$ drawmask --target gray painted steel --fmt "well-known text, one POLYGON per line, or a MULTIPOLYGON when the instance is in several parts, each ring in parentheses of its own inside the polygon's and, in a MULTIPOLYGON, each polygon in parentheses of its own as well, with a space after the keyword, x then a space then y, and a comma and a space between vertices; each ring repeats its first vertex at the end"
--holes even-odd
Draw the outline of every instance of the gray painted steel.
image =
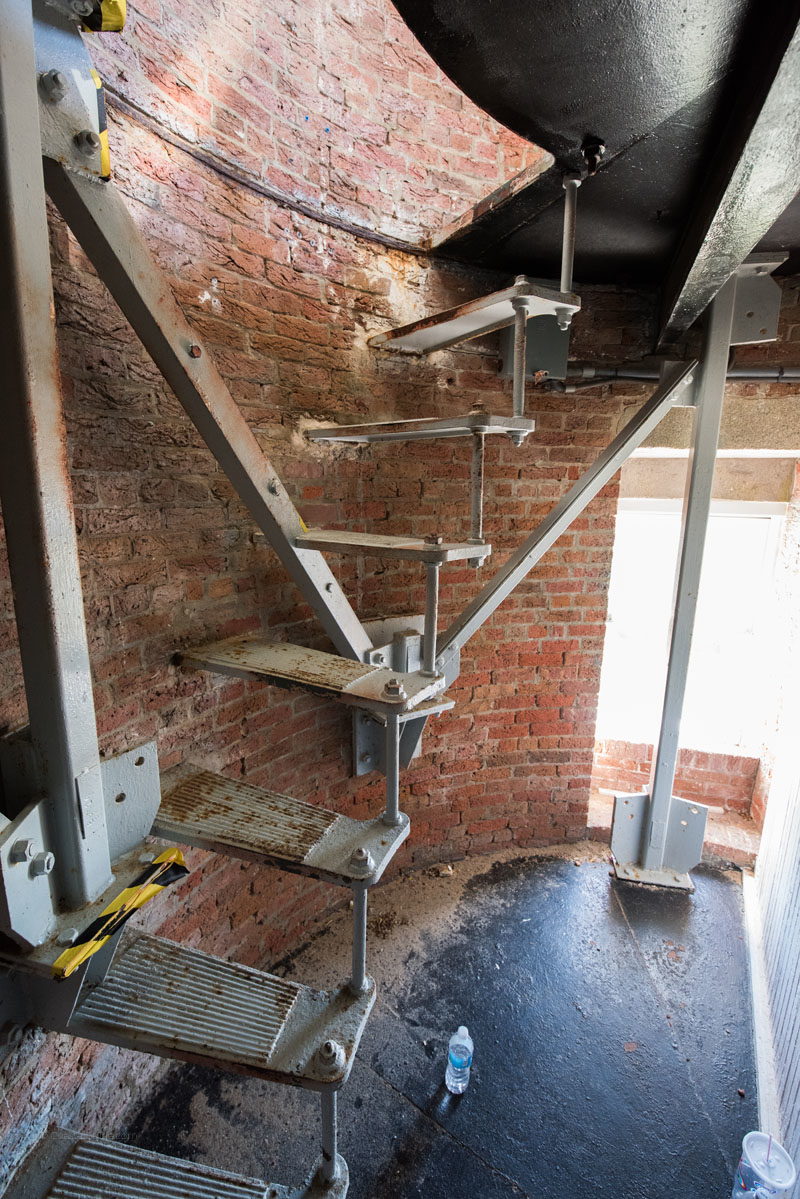
POLYGON ((550 514, 526 540, 452 624, 440 640, 438 667, 445 670, 450 657, 461 648, 529 572, 636 448, 642 443, 676 401, 681 389, 688 385, 697 364, 693 361, 672 368, 654 393, 592 465, 556 505, 550 514))
POLYGON ((496 435, 505 434, 519 441, 535 430, 535 421, 525 418, 492 414, 480 409, 461 417, 431 418, 312 428, 306 430, 306 436, 312 441, 332 441, 371 444, 396 441, 441 439, 467 436, 477 433, 496 435))
POLYGON ((375 995, 374 985, 355 998, 346 987, 332 992, 319 991, 153 936, 130 936, 120 947, 103 981, 82 993, 65 1031, 120 1046, 318 1090, 340 1086, 346 1080, 375 995), (344 1050, 334 1069, 321 1067, 318 1058, 319 1047, 330 1039, 344 1050))
MULTIPOLYGON (((64 1129, 54 1128, 47 1133, 5 1192, 4 1199, 324 1199, 344 1199, 348 1185, 347 1167, 341 1156, 336 1159, 336 1182, 329 1186, 322 1177, 324 1162, 320 1162, 307 1184, 297 1189, 229 1173, 204 1164, 167 1156, 130 1145, 88 1137, 64 1129)), ((334 1092, 325 1099, 336 1098, 334 1092)))
POLYGON ((528 315, 534 317, 567 312, 571 315, 580 310, 580 299, 570 291, 558 292, 544 287, 532 280, 520 275, 511 287, 402 327, 375 335, 367 343, 375 348, 423 353, 444 349, 461 341, 482 335, 514 323, 515 317, 514 300, 524 300, 528 315))
POLYGON ((357 662, 331 654, 286 643, 266 641, 257 635, 234 638, 182 653, 181 661, 189 666, 235 676, 255 679, 275 685, 300 689, 336 698, 342 702, 378 711, 409 711, 443 690, 446 684, 444 677, 426 678, 417 673, 396 672, 386 668, 357 662), (394 679, 401 685, 397 697, 386 695, 386 686, 394 679))
POLYGON ((389 559, 441 564, 450 562, 476 558, 482 559, 491 553, 491 546, 487 544, 477 547, 473 544, 460 542, 444 542, 438 545, 428 542, 422 538, 386 535, 342 530, 310 529, 295 539, 298 546, 332 554, 373 556, 389 559))
POLYGON ((90 153, 79 149, 75 141, 75 135, 89 130, 99 136, 100 130, 97 88, 92 73, 93 64, 73 16, 60 12, 56 6, 43 0, 34 0, 36 71, 39 76, 56 70, 64 87, 64 95, 56 101, 52 93, 40 85, 38 90, 41 149, 44 156, 69 165, 70 169, 100 178, 102 174, 102 160, 99 143, 90 153))
MULTIPOLYGON (((710 307, 703 354, 696 387, 695 431, 688 469, 681 541, 681 550, 660 730, 654 755, 647 829, 643 839, 641 865, 648 870, 669 869, 671 864, 665 855, 679 742, 679 737, 712 491, 737 285, 735 274, 727 282, 710 307)), ((699 862, 702 852, 702 834, 695 863, 699 862)))
POLYGON ((408 821, 390 831, 380 818, 360 822, 308 803, 237 780, 233 781, 205 770, 188 775, 166 793, 152 829, 156 836, 240 858, 262 862, 344 885, 364 877, 352 864, 353 853, 361 847, 370 854, 375 865, 368 878, 372 884, 378 880, 410 831, 408 821))
MULTIPOLYGON (((4 0, 0 6, 0 288, 5 304, 0 329, 0 424, 0 497, 4 516, 29 717, 48 843, 44 848, 57 853, 52 888, 54 902, 77 908, 97 895, 111 878, 91 681, 53 322, 53 301, 40 147, 31 6, 27 0, 4 0)), ((53 905, 32 889, 30 900, 38 920, 30 939, 43 940, 53 924, 53 905)))
POLYGON ((296 548, 295 538, 304 531, 303 523, 286 490, 241 413, 208 354, 175 302, 158 266, 123 201, 113 187, 75 176, 56 163, 45 161, 47 192, 52 198, 101 277, 262 531, 339 651, 350 658, 361 659, 372 645, 328 565, 318 552, 296 548))

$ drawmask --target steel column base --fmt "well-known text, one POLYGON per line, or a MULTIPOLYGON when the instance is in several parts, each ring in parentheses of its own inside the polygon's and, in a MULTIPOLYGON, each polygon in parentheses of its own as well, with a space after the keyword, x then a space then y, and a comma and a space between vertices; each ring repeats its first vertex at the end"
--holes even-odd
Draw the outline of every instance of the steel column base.
POLYGON ((672 871, 668 869, 647 869, 632 863, 623 864, 613 861, 613 867, 616 878, 625 881, 670 888, 693 892, 695 888, 689 874, 672 871))

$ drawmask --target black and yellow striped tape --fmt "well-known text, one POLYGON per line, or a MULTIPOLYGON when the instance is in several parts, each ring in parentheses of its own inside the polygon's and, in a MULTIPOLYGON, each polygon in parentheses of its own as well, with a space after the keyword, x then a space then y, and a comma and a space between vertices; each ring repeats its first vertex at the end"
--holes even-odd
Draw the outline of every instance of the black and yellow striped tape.
POLYGON ((98 134, 101 145, 101 178, 108 180, 111 174, 110 161, 110 152, 108 136, 106 108, 102 80, 98 72, 92 68, 91 72, 96 88, 98 115, 98 134))
POLYGON ((134 913, 162 892, 164 888, 184 877, 189 873, 180 850, 173 848, 162 853, 149 864, 131 886, 122 891, 55 961, 52 966, 53 974, 60 979, 66 978, 107 943, 111 936, 117 933, 134 913))
POLYGON ((81 16, 81 28, 86 32, 120 32, 124 28, 126 19, 126 0, 94 0, 91 13, 81 16))

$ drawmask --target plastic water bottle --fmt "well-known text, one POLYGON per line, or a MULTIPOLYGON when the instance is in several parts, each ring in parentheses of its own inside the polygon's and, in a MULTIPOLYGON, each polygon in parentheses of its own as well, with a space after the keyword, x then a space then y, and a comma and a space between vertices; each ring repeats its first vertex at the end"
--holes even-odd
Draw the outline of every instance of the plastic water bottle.
POLYGON ((473 1057, 474 1045, 466 1027, 461 1025, 450 1039, 448 1050, 448 1059, 445 1077, 445 1085, 452 1094, 460 1095, 465 1091, 468 1085, 473 1057))

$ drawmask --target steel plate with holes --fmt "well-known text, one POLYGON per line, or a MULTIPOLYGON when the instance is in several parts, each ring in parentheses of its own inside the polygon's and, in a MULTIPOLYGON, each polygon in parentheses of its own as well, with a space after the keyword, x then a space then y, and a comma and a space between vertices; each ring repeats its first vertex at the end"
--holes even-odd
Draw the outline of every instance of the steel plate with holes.
POLYGON ((530 317, 553 315, 565 310, 572 315, 580 309, 580 299, 572 293, 561 293, 542 286, 527 278, 522 278, 510 287, 399 328, 375 335, 367 343, 376 348, 425 353, 446 348, 459 342, 491 332, 513 323, 515 315, 513 303, 514 298, 526 298, 530 317))

